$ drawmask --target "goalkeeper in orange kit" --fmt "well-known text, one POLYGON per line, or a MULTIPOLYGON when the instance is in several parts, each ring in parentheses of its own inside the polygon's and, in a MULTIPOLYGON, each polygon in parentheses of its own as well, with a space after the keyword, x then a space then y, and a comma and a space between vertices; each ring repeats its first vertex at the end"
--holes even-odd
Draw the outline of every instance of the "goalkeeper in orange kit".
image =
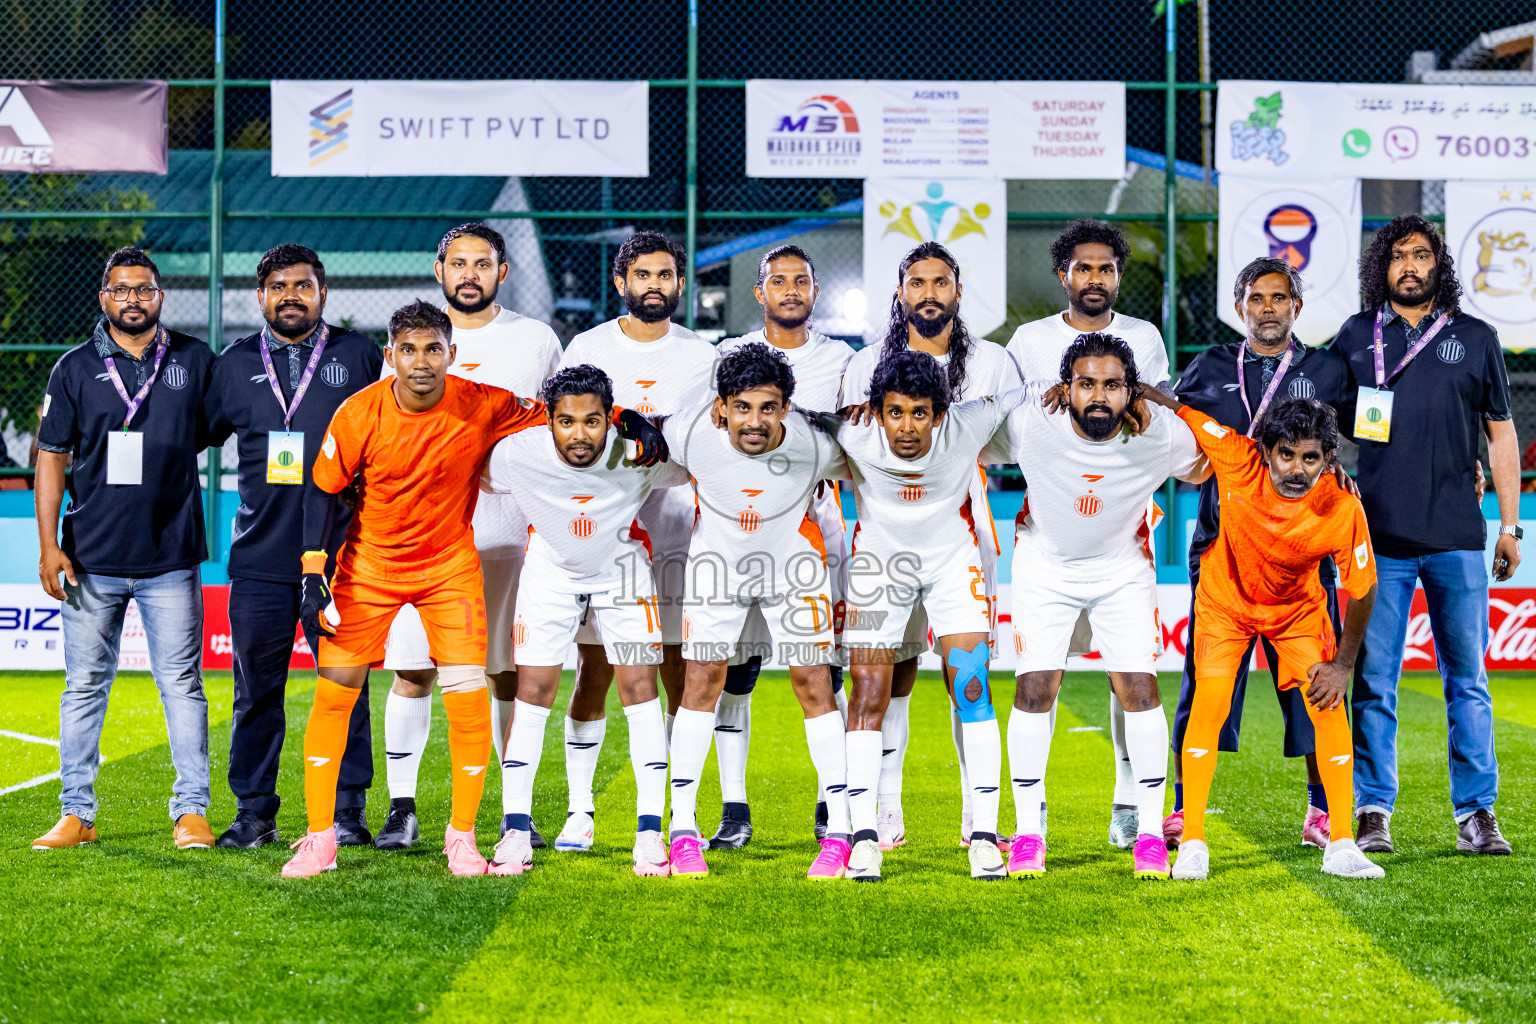
MULTIPOLYGON (((308 877, 336 867, 335 788, 351 710, 370 666, 382 663, 388 629, 400 607, 409 602, 420 612, 443 690, 452 770, 452 817, 446 830, 444 851, 454 875, 484 875, 488 864, 475 845, 474 829, 492 743, 485 671, 487 629, 481 572, 471 527, 482 463, 498 439, 546 421, 542 406, 505 390, 447 375, 454 356, 451 322, 441 311, 419 300, 396 311, 390 319, 386 360, 395 373, 353 395, 336 412, 314 466, 306 512, 301 618, 320 638, 317 660, 319 676, 304 741, 307 834, 296 845, 298 853, 283 867, 283 877, 308 877), (330 584, 323 577, 327 554, 318 548, 339 492, 356 483, 361 496, 330 584)), ((639 443, 643 461, 666 457, 660 434, 636 413, 615 409, 621 435, 639 443)))
POLYGON ((1332 471, 1340 437, 1333 409, 1312 399, 1292 398, 1275 403, 1256 425, 1252 439, 1160 392, 1142 388, 1144 398, 1178 412, 1213 466, 1223 511, 1218 536, 1202 557, 1196 590, 1193 643, 1200 672, 1181 757, 1184 786, 1184 832, 1172 878, 1204 880, 1210 868, 1204 825, 1221 727, 1230 710, 1237 670, 1254 636, 1267 637, 1280 657, 1280 688, 1300 687, 1315 729, 1318 768, 1333 815, 1331 840, 1324 851, 1322 871, 1345 878, 1378 878, 1385 874, 1360 851, 1351 834, 1353 745, 1344 707, 1345 694, 1376 597, 1376 570, 1365 516, 1359 498, 1340 487, 1332 471), (1341 588, 1351 597, 1337 644, 1316 567, 1327 556, 1338 564, 1341 588))

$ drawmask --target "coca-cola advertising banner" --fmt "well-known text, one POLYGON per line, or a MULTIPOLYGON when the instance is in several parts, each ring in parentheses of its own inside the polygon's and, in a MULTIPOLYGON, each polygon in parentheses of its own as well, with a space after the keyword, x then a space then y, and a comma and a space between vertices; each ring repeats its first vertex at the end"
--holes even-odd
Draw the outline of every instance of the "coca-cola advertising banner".
POLYGON ((163 81, 28 81, 0 80, 0 171, 28 173, 168 173, 167 83, 163 81))

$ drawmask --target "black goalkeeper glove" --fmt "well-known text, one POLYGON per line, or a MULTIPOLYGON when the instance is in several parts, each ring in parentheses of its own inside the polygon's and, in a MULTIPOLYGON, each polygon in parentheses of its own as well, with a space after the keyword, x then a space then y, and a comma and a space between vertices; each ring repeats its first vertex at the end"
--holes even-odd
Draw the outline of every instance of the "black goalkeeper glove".
POLYGON ((335 627, 340 621, 325 570, 327 555, 325 551, 308 551, 302 557, 302 566, 300 622, 307 634, 329 637, 335 637, 335 627))
POLYGON ((633 444, 632 452, 629 456, 636 464, 648 467, 667 461, 668 448, 662 433, 641 414, 631 409, 623 409, 614 418, 620 437, 633 444))

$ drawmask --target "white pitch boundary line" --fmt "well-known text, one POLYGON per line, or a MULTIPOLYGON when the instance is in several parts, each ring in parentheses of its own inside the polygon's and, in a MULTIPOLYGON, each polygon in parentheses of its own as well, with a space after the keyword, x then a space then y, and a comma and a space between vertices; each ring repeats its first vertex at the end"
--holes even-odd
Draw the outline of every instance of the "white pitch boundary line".
POLYGON ((8 787, 0 788, 0 797, 14 792, 38 786, 61 778, 60 773, 56 771, 8 787))
POLYGON ((36 744, 46 745, 56 748, 60 745, 58 740, 10 730, 0 729, 0 736, 36 744))

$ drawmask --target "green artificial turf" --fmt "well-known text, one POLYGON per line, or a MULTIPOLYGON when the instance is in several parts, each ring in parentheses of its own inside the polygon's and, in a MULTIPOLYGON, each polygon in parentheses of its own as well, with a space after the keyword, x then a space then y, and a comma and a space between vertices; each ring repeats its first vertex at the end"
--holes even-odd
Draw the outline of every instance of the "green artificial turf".
MULTIPOLYGON (((886 855, 884 883, 808 882, 814 783, 797 706, 782 677, 766 674, 756 696, 749 784, 756 835, 747 850, 709 854, 709 879, 636 879, 630 870, 634 799, 622 716, 615 701, 598 774, 598 844, 590 854, 537 853, 535 871, 519 878, 451 878, 438 852, 448 804, 446 729, 439 704, 418 793, 424 841, 409 854, 343 849, 338 872, 302 881, 277 877, 288 850, 176 852, 166 811, 172 775, 156 693, 147 674, 125 674, 117 683, 103 746, 97 845, 43 854, 27 847, 58 818, 58 781, 0 795, 0 1021, 490 1021, 866 1020, 1007 1021, 1198 1019, 1204 1021, 1530 1021, 1536 1018, 1536 869, 1532 868, 1536 677, 1496 676, 1493 687, 1502 778, 1500 820, 1517 853, 1508 859, 1457 856, 1446 783, 1444 710, 1433 675, 1405 679, 1401 703, 1403 788, 1384 882, 1349 882, 1320 875, 1320 852, 1298 845, 1306 781, 1300 764, 1280 758, 1280 717, 1263 686, 1251 690, 1242 754, 1222 756, 1211 803, 1212 880, 1203 884, 1133 882, 1128 855, 1104 843, 1112 776, 1104 677, 1086 672, 1068 677, 1050 765, 1049 871, 1041 880, 973 883, 958 845, 958 786, 942 688, 925 677, 914 698, 904 806, 909 845, 886 855)), ((59 674, 0 673, 0 730, 56 738, 59 674)), ((294 677, 280 791, 291 800, 278 822, 290 840, 303 828, 300 743, 313 678, 294 677)), ((226 782, 230 677, 210 676, 215 829, 234 814, 226 782)), ((551 718, 534 815, 552 837, 565 812, 560 717, 551 718)), ((0 736, 0 789, 57 769, 54 748, 0 736)), ((491 778, 478 823, 482 849, 489 853, 499 817, 499 778, 491 778)), ((381 692, 373 701, 378 775, 371 818, 378 825, 384 808, 381 692)), ((702 822, 719 806, 712 763, 700 797, 702 822)), ((1011 695, 1011 680, 994 676, 1001 707, 1011 695)))

